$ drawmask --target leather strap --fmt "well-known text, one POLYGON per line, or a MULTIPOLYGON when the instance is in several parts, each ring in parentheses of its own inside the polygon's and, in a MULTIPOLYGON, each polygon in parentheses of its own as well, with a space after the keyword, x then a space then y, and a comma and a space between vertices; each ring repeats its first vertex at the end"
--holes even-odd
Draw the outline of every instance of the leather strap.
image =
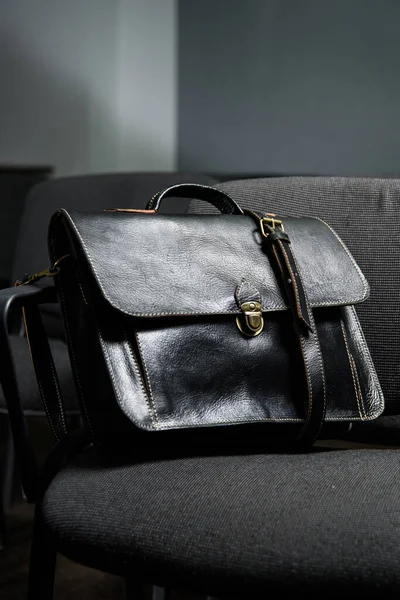
MULTIPOLYGON (((84 426, 68 433, 58 378, 51 350, 39 308, 38 303, 24 303, 22 309, 26 335, 37 380, 38 385, 46 414, 55 439, 56 443, 40 470, 35 486, 34 495, 29 500, 39 502, 52 479, 70 460, 75 455, 91 443, 90 437, 84 426)), ((54 286, 40 291, 55 292, 54 286)))
MULTIPOLYGON (((294 328, 300 349, 307 387, 308 402, 304 423, 294 442, 302 446, 309 446, 313 444, 318 436, 324 421, 326 409, 326 396, 324 366, 316 327, 313 315, 302 280, 301 276, 296 264, 289 237, 280 227, 274 227, 264 224, 263 229, 265 233, 263 240, 269 254, 277 267, 276 271, 280 275, 292 313, 294 324, 294 328)), ((265 219, 265 215, 247 209, 245 213, 249 215, 259 224, 261 219, 265 219)))
POLYGON ((228 214, 243 214, 243 211, 237 203, 227 194, 216 188, 204 185, 191 183, 185 184, 177 184, 155 194, 147 204, 147 210, 151 210, 158 211, 163 200, 167 198, 182 198, 202 200, 211 204, 217 208, 221 213, 228 214))
POLYGON ((31 304, 23 307, 23 314, 26 334, 38 385, 45 411, 54 436, 57 441, 63 437, 67 432, 67 428, 64 410, 60 388, 56 370, 48 339, 43 323, 38 305, 31 304))

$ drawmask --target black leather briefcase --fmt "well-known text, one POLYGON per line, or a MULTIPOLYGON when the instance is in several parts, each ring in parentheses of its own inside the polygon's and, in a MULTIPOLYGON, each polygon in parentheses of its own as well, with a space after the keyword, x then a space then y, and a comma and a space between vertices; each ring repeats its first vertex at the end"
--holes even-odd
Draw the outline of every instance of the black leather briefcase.
POLYGON ((50 224, 49 247, 75 380, 85 422, 94 439, 102 442, 119 441, 158 444, 174 439, 206 445, 213 440, 234 440, 238 444, 251 439, 262 439, 265 444, 279 440, 302 447, 312 444, 325 424, 341 424, 374 419, 383 411, 383 396, 354 307, 368 298, 368 284, 349 251, 332 229, 319 219, 280 217, 243 210, 221 190, 185 183, 166 190, 152 198, 146 211, 116 208, 93 213, 57 211, 50 224), (182 196, 208 201, 224 213, 219 215, 164 215, 157 212, 164 198, 182 196))

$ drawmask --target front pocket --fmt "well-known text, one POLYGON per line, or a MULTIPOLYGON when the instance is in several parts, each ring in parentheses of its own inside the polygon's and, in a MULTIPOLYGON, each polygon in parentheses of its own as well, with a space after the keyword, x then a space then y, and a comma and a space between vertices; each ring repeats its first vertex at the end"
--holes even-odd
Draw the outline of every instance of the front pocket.
POLYGON ((148 376, 148 382, 160 427, 174 428, 260 421, 298 421, 302 419, 303 383, 297 360, 299 354, 289 315, 285 313, 264 314, 264 329, 259 336, 251 338, 245 336, 238 330, 234 316, 201 318, 142 320, 136 331, 143 367, 148 376))

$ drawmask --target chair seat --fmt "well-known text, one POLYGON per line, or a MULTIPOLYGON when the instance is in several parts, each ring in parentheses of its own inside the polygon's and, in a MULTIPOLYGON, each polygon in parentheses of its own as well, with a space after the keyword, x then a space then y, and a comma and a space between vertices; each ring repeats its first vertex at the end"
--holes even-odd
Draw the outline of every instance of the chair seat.
MULTIPOLYGON (((21 396, 22 405, 27 414, 36 415, 44 415, 44 410, 30 356, 27 340, 16 335, 11 335, 11 344, 17 375, 17 379, 21 396)), ((79 412, 74 384, 69 359, 67 347, 63 341, 54 339, 50 343, 56 367, 63 396, 65 410, 70 414, 78 414, 79 412)), ((0 385, 0 412, 6 412, 7 408, 5 398, 0 385)))
POLYGON ((251 598, 253 594, 292 591, 298 594, 307 589, 308 597, 337 597, 338 593, 356 591, 370 598, 378 593, 387 598, 400 594, 400 550, 398 542, 400 531, 400 453, 395 450, 316 450, 308 454, 277 454, 180 458, 131 464, 92 448, 77 457, 53 479, 42 502, 42 516, 61 552, 80 563, 125 576, 130 575, 155 584, 191 589, 225 597, 251 598))

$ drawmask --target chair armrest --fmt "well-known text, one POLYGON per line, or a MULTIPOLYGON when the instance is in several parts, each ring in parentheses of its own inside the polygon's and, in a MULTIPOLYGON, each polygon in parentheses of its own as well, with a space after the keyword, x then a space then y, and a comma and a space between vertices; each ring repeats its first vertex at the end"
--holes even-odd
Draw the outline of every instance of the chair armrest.
POLYGON ((14 442, 16 456, 19 466, 23 490, 29 502, 34 502, 36 497, 38 474, 37 463, 29 435, 18 387, 14 361, 13 359, 8 328, 8 319, 11 308, 57 302, 56 289, 52 286, 44 288, 32 285, 23 285, 23 286, 8 288, 0 290, 0 381, 7 405, 14 442))
POLYGON ((21 285, 4 289, 0 289, 0 314, 8 316, 8 312, 11 306, 19 306, 21 307, 32 302, 35 304, 52 303, 57 302, 56 290, 54 286, 40 287, 33 285, 21 285))

